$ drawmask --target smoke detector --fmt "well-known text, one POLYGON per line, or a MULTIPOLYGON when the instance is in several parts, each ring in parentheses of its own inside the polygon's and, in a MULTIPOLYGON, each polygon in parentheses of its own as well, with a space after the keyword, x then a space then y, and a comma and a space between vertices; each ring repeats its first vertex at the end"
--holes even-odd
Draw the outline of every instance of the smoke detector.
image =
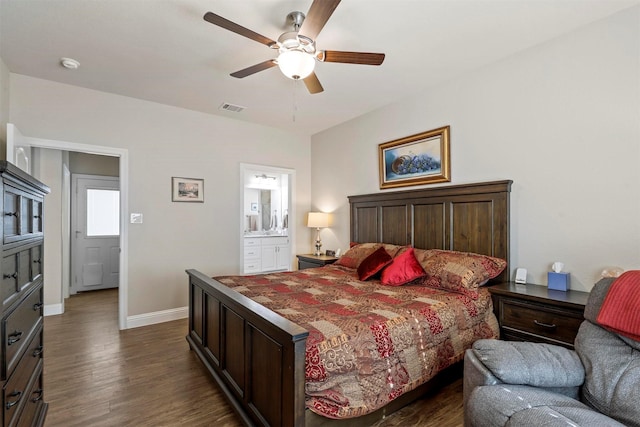
POLYGON ((74 70, 79 68, 80 64, 77 60, 64 57, 60 59, 60 64, 64 67, 68 69, 74 70))

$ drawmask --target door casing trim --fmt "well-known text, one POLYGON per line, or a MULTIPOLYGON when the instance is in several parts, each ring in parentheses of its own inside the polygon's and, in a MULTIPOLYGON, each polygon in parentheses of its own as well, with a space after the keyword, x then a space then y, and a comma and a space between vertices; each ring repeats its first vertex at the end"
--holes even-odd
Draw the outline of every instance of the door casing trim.
POLYGON ((129 209, 128 204, 129 199, 128 195, 129 183, 129 154, 128 149, 104 146, 30 137, 25 137, 32 147, 43 148, 66 151, 72 151, 91 154, 119 157, 119 171, 121 199, 120 202, 120 222, 121 234, 120 247, 121 251, 120 254, 119 303, 119 312, 118 317, 120 330, 127 329, 131 327, 128 323, 128 246, 129 223, 126 220, 129 209))

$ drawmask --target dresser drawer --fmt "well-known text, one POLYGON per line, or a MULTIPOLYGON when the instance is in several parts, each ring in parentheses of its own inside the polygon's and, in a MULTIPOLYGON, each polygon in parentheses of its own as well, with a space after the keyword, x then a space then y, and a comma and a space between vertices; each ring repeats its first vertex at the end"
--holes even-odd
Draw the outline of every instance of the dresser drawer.
POLYGON ((42 294, 42 285, 41 285, 28 295, 27 295, 20 305, 2 321, 3 347, 6 363, 2 367, 2 377, 5 378, 9 377, 26 349, 35 333, 36 329, 41 326, 42 322, 43 303, 42 294))
POLYGON ((321 266, 323 266, 316 263, 314 263, 302 260, 299 260, 298 263, 298 269, 301 270, 312 268, 316 268, 321 266))
MULTIPOLYGON (((20 364, 13 375, 5 384, 3 391, 4 427, 20 425, 30 425, 29 423, 25 423, 22 417, 25 408, 31 411, 36 412, 38 405, 42 398, 42 369, 43 363, 41 359, 30 358, 26 358, 20 364), (30 405, 30 402, 36 398, 35 405, 30 405), (39 384, 40 391, 37 393, 39 384)), ((35 419, 35 413, 30 415, 35 419)))
POLYGON ((558 340, 572 345, 580 325, 584 319, 582 313, 557 309, 550 306, 540 305, 529 302, 507 299, 500 300, 500 325, 508 332, 514 332, 517 334, 530 334, 534 336, 547 338, 551 340, 558 340))
POLYGON ((261 272, 261 260, 258 258, 259 259, 245 260, 244 267, 244 272, 245 274, 250 273, 256 273, 261 272))
POLYGON ((2 272, 1 293, 3 310, 8 309, 10 305, 20 297, 22 292, 26 292, 31 284, 36 281, 41 279, 42 275, 42 246, 41 241, 20 246, 4 252, 1 263, 2 272))
POLYGON ((43 234, 43 197, 26 191, 13 183, 9 186, 5 181, 3 199, 4 203, 3 222, 3 243, 7 244, 39 236, 43 234))
POLYGON ((30 275, 30 279, 32 282, 38 280, 42 274, 43 268, 43 246, 42 244, 34 246, 30 248, 30 266, 31 270, 30 275))
POLYGON ((15 420, 18 427, 27 426, 42 425, 48 405, 43 400, 44 396, 43 387, 43 377, 42 373, 43 367, 43 363, 38 363, 35 371, 29 382, 24 399, 22 410, 19 415, 19 420, 15 420))
POLYGON ((244 256, 245 260, 250 259, 260 258, 261 254, 261 248, 259 247, 245 247, 244 250, 244 256))
POLYGON ((259 238, 244 238, 244 246, 245 248, 250 247, 260 247, 261 245, 261 239, 259 238))

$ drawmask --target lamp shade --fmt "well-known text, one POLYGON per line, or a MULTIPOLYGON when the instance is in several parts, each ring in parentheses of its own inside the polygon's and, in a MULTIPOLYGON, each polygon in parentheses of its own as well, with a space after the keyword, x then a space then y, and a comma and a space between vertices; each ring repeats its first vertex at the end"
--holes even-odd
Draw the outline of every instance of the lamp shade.
POLYGON ((324 228, 328 227, 329 223, 329 216, 327 213, 319 212, 308 212, 307 227, 318 228, 324 228))
POLYGON ((297 50, 288 50, 280 53, 277 62, 282 73, 289 78, 296 80, 305 78, 313 72, 315 65, 315 60, 313 56, 307 53, 297 50))

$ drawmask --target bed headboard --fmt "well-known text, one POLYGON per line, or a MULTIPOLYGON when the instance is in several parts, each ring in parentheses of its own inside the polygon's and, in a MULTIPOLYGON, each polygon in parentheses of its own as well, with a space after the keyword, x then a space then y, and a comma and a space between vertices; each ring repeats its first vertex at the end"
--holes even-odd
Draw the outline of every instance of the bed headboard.
POLYGON ((504 271, 496 280, 508 281, 510 276, 509 231, 509 213, 511 180, 498 181, 438 187, 405 191, 385 192, 363 195, 349 196, 351 224, 351 241, 360 243, 369 242, 381 242, 400 245, 411 245, 416 248, 425 249, 444 249, 471 252, 498 257, 507 260, 507 266, 504 271))

